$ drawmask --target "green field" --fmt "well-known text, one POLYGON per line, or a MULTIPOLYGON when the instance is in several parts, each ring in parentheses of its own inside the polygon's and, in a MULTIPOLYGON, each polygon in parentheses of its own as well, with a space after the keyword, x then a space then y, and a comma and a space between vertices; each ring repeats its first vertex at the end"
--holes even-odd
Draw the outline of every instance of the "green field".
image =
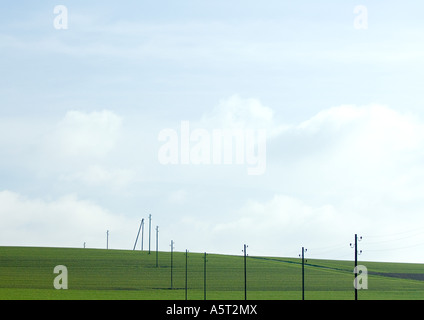
MULTIPOLYGON (((0 247, 0 299, 131 299, 170 300, 185 299, 185 270, 186 262, 185 253, 173 252, 173 281, 171 290, 171 257, 169 252, 159 252, 158 267, 156 267, 156 252, 149 254, 145 251, 31 247, 0 247), (56 290, 52 284, 57 275, 53 271, 56 265, 65 265, 68 271, 68 289, 56 290)), ((247 257, 247 299, 285 300, 301 300, 301 268, 300 259, 272 257, 247 257)), ((358 299, 419 299, 424 300, 424 264, 417 264, 370 262, 359 262, 368 268, 368 289, 358 291, 358 299)), ((308 259, 305 269, 305 299, 354 299, 353 261, 320 260, 308 259)), ((242 256, 208 254, 206 268, 206 291, 207 299, 219 300, 223 299, 240 300, 244 299, 244 261, 242 256)), ((188 253, 187 294, 189 300, 194 299, 200 300, 204 298, 204 253, 188 253)))

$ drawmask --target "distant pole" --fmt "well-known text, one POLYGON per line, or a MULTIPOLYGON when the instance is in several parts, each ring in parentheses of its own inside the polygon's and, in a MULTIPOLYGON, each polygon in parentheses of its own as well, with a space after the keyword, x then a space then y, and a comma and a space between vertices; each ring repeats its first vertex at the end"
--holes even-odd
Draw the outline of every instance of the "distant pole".
POLYGON ((244 296, 246 301, 247 299, 247 280, 246 265, 246 261, 247 255, 246 248, 248 247, 245 243, 244 245, 244 251, 243 249, 244 255, 244 296))
POLYGON ((140 226, 138 230, 137 236, 134 244, 133 250, 135 250, 138 239, 140 233, 141 227, 141 223, 140 226))
POLYGON ((206 300, 206 266, 207 258, 206 260, 207 255, 205 251, 204 256, 204 300, 206 300))
POLYGON ((151 214, 149 214, 149 254, 151 253, 151 249, 150 251, 151 247, 151 214))
POLYGON ((141 251, 143 251, 144 234, 144 217, 141 222, 142 229, 142 233, 141 246, 141 251))
POLYGON ((358 298, 357 285, 357 253, 357 234, 355 234, 355 256, 354 267, 355 273, 354 271, 355 281, 355 300, 359 299, 358 298))
POLYGON ((84 248, 86 248, 86 242, 84 242, 84 248))
POLYGON ((304 292, 305 291, 304 288, 304 263, 305 265, 304 260, 305 262, 304 257, 304 253, 308 250, 303 247, 302 246, 302 251, 301 255, 302 261, 302 299, 303 301, 305 297, 304 292))
POLYGON ((158 267, 158 235, 159 229, 158 231, 159 227, 157 225, 156 227, 156 267, 158 267))
POLYGON ((108 249, 108 242, 109 234, 109 230, 107 230, 107 248, 105 249, 108 249))
POLYGON ((170 244, 171 248, 171 289, 173 289, 173 255, 174 243, 172 239, 171 242, 171 246, 170 244))
POLYGON ((304 300, 304 247, 302 247, 302 300, 304 300))
POLYGON ((187 273, 188 269, 188 251, 186 248, 185 270, 185 300, 187 300, 187 292, 188 288, 187 283, 188 285, 188 271, 187 273))

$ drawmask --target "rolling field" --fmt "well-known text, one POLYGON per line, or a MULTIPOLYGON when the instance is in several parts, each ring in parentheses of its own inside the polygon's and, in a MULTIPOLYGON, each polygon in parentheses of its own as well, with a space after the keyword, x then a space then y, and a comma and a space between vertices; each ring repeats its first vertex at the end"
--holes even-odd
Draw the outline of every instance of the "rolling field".
MULTIPOLYGON (((185 299, 185 253, 174 251, 172 274, 173 281, 171 290, 171 254, 167 252, 159 252, 158 267, 156 267, 156 252, 120 250, 25 247, 0 247, 0 299, 131 299, 172 300, 185 299), (56 290, 52 283, 58 275, 53 272, 56 265, 65 265, 68 271, 68 290, 56 290)), ((247 299, 285 300, 301 300, 301 268, 300 259, 272 257, 249 257, 247 259, 247 299)), ((424 300, 424 264, 416 264, 369 262, 358 262, 368 268, 368 290, 359 290, 358 299, 404 299, 424 300)), ((353 261, 320 260, 308 259, 305 269, 305 299, 354 299, 353 261)), ((208 254, 206 266, 206 294, 208 300, 244 300, 244 260, 242 256, 208 254)), ((202 300, 204 296, 204 253, 188 253, 187 292, 188 299, 202 300)))

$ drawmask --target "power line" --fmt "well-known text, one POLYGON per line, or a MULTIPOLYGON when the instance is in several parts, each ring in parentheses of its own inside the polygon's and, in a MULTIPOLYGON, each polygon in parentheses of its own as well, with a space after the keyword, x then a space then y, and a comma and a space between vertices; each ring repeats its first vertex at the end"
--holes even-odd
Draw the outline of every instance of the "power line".
POLYGON ((424 232, 424 227, 419 227, 417 228, 409 229, 393 233, 393 232, 385 234, 377 234, 367 235, 367 238, 374 238, 390 236, 395 235, 401 234, 418 231, 423 232, 424 232))
POLYGON ((419 227, 421 228, 416 228, 402 231, 398 232, 385 234, 377 235, 373 234, 369 235, 366 236, 372 240, 368 242, 366 243, 372 244, 376 244, 389 242, 393 242, 418 236, 423 235, 424 235, 424 227, 419 227), (380 240, 377 239, 382 238, 384 238, 380 240), (383 239, 385 238, 389 238, 387 239, 383 239), (402 237, 397 237, 400 236, 402 237))
POLYGON ((412 234, 407 236, 395 238, 385 240, 375 241, 370 242, 369 244, 383 244, 392 242, 396 242, 401 241, 406 239, 410 239, 421 235, 423 234, 420 233, 416 234, 412 234))
POLYGON ((401 250, 415 247, 424 246, 424 242, 421 242, 421 243, 410 245, 398 247, 394 247, 375 249, 368 249, 367 247, 367 251, 371 251, 375 252, 382 251, 386 251, 401 250))
POLYGON ((322 255, 328 254, 334 252, 341 251, 339 250, 345 249, 345 245, 333 245, 335 246, 319 247, 317 248, 313 247, 314 256, 319 256, 317 257, 322 258, 322 255))

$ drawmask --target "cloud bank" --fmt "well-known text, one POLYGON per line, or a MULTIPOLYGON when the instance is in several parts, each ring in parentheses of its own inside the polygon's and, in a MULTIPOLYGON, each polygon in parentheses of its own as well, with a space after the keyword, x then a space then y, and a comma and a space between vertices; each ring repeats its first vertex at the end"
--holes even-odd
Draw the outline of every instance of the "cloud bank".
POLYGON ((125 246, 129 246, 131 241, 125 237, 129 230, 133 231, 133 221, 122 215, 113 213, 90 201, 78 199, 76 195, 67 195, 55 200, 49 200, 34 198, 28 198, 15 192, 7 191, 0 191, 0 198, 1 207, 0 212, 0 218, 2 222, 0 229, 0 241, 2 245, 41 246, 83 247, 85 241, 87 247, 106 248, 106 230, 110 230, 110 248, 121 248, 125 246))
MULTIPOLYGON (((373 104, 363 106, 341 105, 323 110, 297 123, 285 123, 278 118, 272 108, 263 105, 261 100, 234 95, 220 101, 216 107, 192 123, 207 128, 265 129, 272 133, 267 136, 266 172, 263 176, 251 177, 235 167, 191 165, 168 167, 158 164, 157 159, 145 157, 147 149, 152 154, 156 153, 155 145, 130 153, 128 146, 122 147, 122 141, 135 141, 127 134, 138 132, 138 137, 155 136, 143 129, 125 128, 122 115, 108 110, 92 112, 70 111, 61 119, 47 129, 38 129, 36 136, 45 138, 32 143, 39 155, 37 168, 44 167, 55 183, 61 184, 62 193, 38 196, 5 188, 0 194, 2 227, 0 240, 1 244, 30 245, 81 246, 83 242, 92 247, 104 247, 105 232, 108 228, 115 237, 115 247, 129 248, 140 217, 117 209, 129 199, 124 190, 131 190, 131 196, 143 198, 157 218, 162 215, 161 231, 178 241, 180 246, 195 251, 207 251, 237 253, 240 243, 248 243, 252 254, 281 255, 296 256, 299 247, 308 245, 311 256, 350 259, 351 253, 349 245, 355 232, 363 236, 363 259, 408 261, 416 245, 424 243, 423 230, 416 230, 423 222, 422 213, 424 206, 421 200, 424 189, 423 149, 424 145, 424 122, 416 115, 402 113, 385 105, 373 104), (125 158, 130 154, 136 159, 144 159, 142 170, 147 173, 148 183, 134 178, 140 174, 137 167, 128 166, 125 158), (83 200, 75 191, 76 186, 84 187, 84 193, 94 190, 109 190, 110 193, 97 192, 94 201, 83 200), (113 194, 115 204, 112 211, 102 197, 113 194), (396 241, 398 234, 405 234, 401 242, 396 241), (225 174, 225 184, 218 178, 225 174), (382 236, 383 242, 373 239, 382 236), (156 184, 161 187, 149 189, 156 184)), ((159 247, 166 248, 168 240, 164 237, 159 247)), ((6 139, 2 144, 10 146, 6 139)))

